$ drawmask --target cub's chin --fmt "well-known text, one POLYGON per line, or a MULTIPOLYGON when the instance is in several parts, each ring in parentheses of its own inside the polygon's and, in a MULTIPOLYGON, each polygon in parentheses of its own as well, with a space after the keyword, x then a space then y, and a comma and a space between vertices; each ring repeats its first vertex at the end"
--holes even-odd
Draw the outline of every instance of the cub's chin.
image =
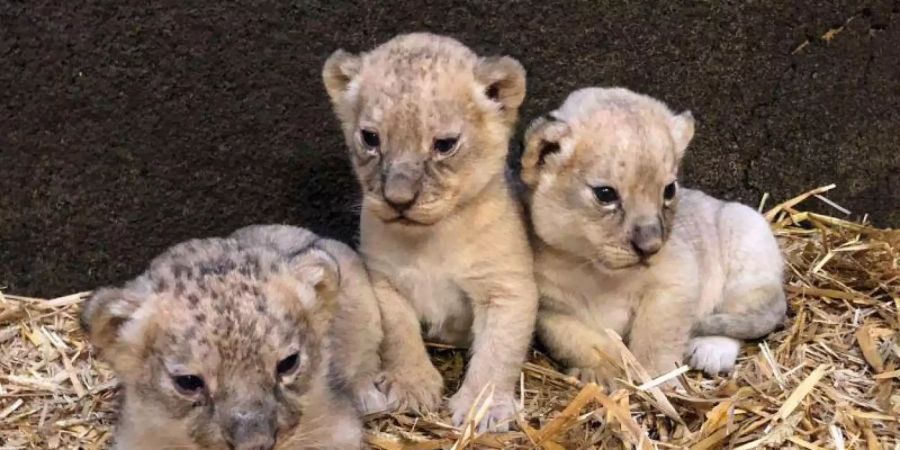
POLYGON ((412 232, 428 229, 440 221, 441 217, 428 217, 423 215, 417 214, 412 210, 401 215, 391 208, 386 206, 382 207, 373 207, 369 209, 377 219, 386 225, 394 229, 412 232))
POLYGON ((427 229, 452 216, 454 208, 440 207, 436 207, 432 205, 417 205, 402 213, 400 213, 383 202, 372 201, 366 203, 366 209, 370 212, 383 223, 393 228, 406 230, 427 229))
POLYGON ((613 258, 607 257, 598 257, 593 259, 593 265, 598 269, 605 272, 615 272, 638 268, 648 267, 651 264, 645 259, 643 259, 636 255, 631 257, 619 256, 613 258))
POLYGON ((405 216, 396 216, 387 220, 383 219, 383 222, 390 224, 396 225, 400 227, 408 227, 415 228, 430 227, 434 223, 429 223, 409 218, 405 216))

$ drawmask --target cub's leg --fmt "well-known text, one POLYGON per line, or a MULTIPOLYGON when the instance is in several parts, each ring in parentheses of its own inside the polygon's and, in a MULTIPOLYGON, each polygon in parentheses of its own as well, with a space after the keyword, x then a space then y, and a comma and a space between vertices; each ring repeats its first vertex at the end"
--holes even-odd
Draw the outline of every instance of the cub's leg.
POLYGON ((755 210, 737 203, 729 203, 724 205, 719 215, 718 224, 723 260, 726 269, 726 279, 722 298, 711 314, 701 318, 694 329, 695 337, 689 352, 692 367, 713 375, 720 372, 729 372, 733 369, 742 340, 759 339, 772 331, 784 321, 787 306, 782 285, 783 262, 782 255, 766 221, 755 210))
POLYGON ((341 289, 338 299, 338 316, 333 325, 332 338, 334 364, 337 369, 343 371, 354 394, 357 406, 363 414, 378 412, 388 409, 387 398, 375 385, 381 369, 379 351, 383 337, 383 330, 378 302, 372 289, 370 278, 360 257, 348 246, 337 241, 321 240, 320 245, 340 262, 341 278, 341 289))
POLYGON ((406 299, 396 291, 387 279, 377 274, 373 274, 373 286, 381 311, 384 334, 381 349, 383 371, 377 383, 380 389, 387 397, 389 406, 393 409, 409 409, 421 412, 437 409, 440 403, 443 384, 442 376, 431 363, 421 335, 421 327, 416 313, 406 299))
MULTIPOLYGON (((629 337, 629 348, 636 358, 652 377, 664 374, 680 366, 686 351, 692 325, 695 321, 696 300, 695 296, 687 295, 676 288, 651 290, 640 300, 629 337)), ((673 380, 669 385, 674 387, 678 382, 673 380)))
POLYGON ((786 301, 780 282, 776 284, 769 283, 757 285, 751 276, 739 276, 735 279, 727 281, 726 285, 724 301, 713 313, 701 319, 695 329, 695 335, 700 336, 726 336, 744 340, 757 339, 763 337, 775 329, 784 319, 786 311, 786 301))
POLYGON ((553 358, 567 366, 569 375, 575 376, 585 383, 596 383, 606 387, 610 390, 614 388, 616 371, 600 355, 600 351, 613 358, 617 357, 618 353, 609 342, 609 338, 590 328, 575 316, 547 309, 541 309, 538 314, 537 327, 538 337, 547 348, 553 358))
POLYGON ((480 392, 488 385, 493 386, 493 395, 490 409, 479 425, 480 430, 506 431, 509 427, 509 422, 515 419, 517 404, 514 391, 533 333, 537 308, 537 290, 534 284, 533 275, 504 273, 477 277, 467 281, 463 287, 473 305, 473 344, 471 350, 471 357, 463 384, 449 402, 454 424, 459 425, 463 423, 480 392))
POLYGON ((758 339, 775 329, 785 318, 786 302, 780 281, 776 283, 762 280, 750 268, 747 273, 730 277, 726 282, 723 301, 716 308, 713 313, 700 319, 693 331, 694 337, 687 352, 691 367, 702 371, 711 376, 721 373, 729 373, 733 370, 743 340, 758 339))
POLYGON ((726 269, 726 280, 722 299, 711 315, 701 319, 696 331, 696 335, 721 335, 744 340, 761 338, 775 329, 784 319, 787 307, 782 285, 783 281, 783 258, 777 243, 765 219, 753 209, 737 203, 727 203, 720 212, 718 225, 723 258, 726 269))

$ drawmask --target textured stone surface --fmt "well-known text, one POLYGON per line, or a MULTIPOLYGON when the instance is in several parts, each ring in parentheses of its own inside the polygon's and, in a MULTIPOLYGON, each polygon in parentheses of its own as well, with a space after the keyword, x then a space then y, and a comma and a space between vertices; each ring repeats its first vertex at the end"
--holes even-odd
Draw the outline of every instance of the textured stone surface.
POLYGON ((531 75, 523 122, 559 104, 569 90, 588 85, 621 85, 662 98, 678 109, 691 108, 700 125, 684 167, 685 182, 726 198, 755 203, 766 190, 778 200, 828 182, 840 185, 831 197, 857 214, 868 212, 879 225, 900 224, 898 172, 900 168, 900 5, 897 1, 698 2, 678 7, 675 2, 537 2, 394 2, 280 1, 194 6, 198 2, 0 1, 0 284, 12 292, 37 295, 63 294, 131 277, 166 246, 190 237, 225 234, 245 223, 284 222, 306 225, 320 234, 351 241, 355 236, 356 187, 319 76, 322 63, 333 49, 365 50, 401 31, 427 30, 450 34, 483 53, 509 53, 522 61, 531 75))

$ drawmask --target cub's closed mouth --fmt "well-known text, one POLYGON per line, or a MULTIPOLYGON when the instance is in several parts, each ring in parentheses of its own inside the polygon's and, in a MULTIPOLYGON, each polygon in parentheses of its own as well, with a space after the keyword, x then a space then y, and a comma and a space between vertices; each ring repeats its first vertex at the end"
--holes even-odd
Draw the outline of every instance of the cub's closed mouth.
POLYGON ((402 216, 384 221, 387 223, 398 223, 403 225, 424 227, 429 225, 427 224, 410 219, 403 216, 402 216))

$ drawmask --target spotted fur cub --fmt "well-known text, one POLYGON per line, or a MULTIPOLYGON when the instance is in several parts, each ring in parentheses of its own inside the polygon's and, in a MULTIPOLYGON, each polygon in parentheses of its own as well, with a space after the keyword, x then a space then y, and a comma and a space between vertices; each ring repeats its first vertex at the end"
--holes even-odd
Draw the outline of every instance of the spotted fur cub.
MULTIPOLYGON (((355 353, 336 355, 333 350, 347 347, 355 340, 334 331, 346 312, 339 299, 353 274, 340 271, 347 263, 328 249, 331 244, 300 228, 274 226, 245 228, 232 237, 192 240, 174 246, 152 261, 146 272, 123 286, 98 289, 84 305, 81 318, 88 337, 103 359, 110 363, 123 385, 124 399, 113 448, 133 450, 166 448, 256 450, 284 449, 361 448, 361 423, 351 393, 357 379, 377 370, 355 353), (333 367, 348 367, 340 372, 333 367)), ((352 319, 374 321, 357 311, 352 319)))
POLYGON ((782 284, 783 261, 779 248, 763 216, 743 205, 718 200, 698 191, 679 187, 676 180, 679 164, 695 130, 691 113, 674 114, 658 100, 622 89, 587 88, 572 93, 560 108, 533 123, 526 134, 521 177, 527 187, 527 202, 535 236, 536 276, 541 296, 537 333, 552 355, 583 380, 612 384, 616 374, 600 355, 618 356, 603 330, 609 328, 626 338, 630 350, 653 375, 665 373, 687 358, 693 367, 711 373, 731 371, 742 340, 763 337, 783 321, 786 305, 782 284))
POLYGON ((358 55, 336 50, 323 67, 323 80, 342 125, 351 160, 363 191, 360 244, 383 314, 385 337, 383 352, 384 375, 379 384, 394 407, 433 411, 441 402, 442 377, 429 360, 421 335, 423 328, 430 339, 472 348, 465 380, 449 402, 455 424, 461 424, 481 391, 492 384, 495 394, 480 426, 502 430, 513 417, 517 402, 513 391, 532 335, 537 306, 537 292, 533 277, 533 260, 520 207, 504 175, 508 144, 525 92, 525 70, 511 57, 482 57, 452 38, 424 33, 400 35, 370 51, 358 55))

